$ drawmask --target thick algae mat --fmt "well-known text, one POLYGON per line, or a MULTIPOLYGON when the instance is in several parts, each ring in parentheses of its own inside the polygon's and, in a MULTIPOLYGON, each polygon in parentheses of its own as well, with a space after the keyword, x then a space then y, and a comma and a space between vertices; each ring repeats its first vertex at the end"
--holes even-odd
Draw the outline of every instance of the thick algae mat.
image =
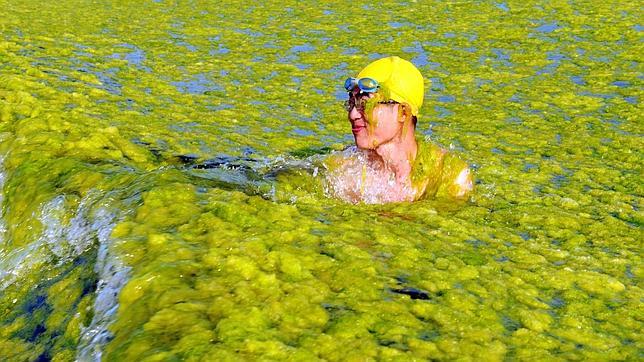
POLYGON ((267 7, 241 2, 71 2, 0 1, 0 141, 2 213, 0 232, 0 359, 13 361, 290 359, 297 360, 634 360, 642 358, 642 179, 642 12, 637 2, 372 2, 366 3, 285 1, 267 7), (342 106, 344 79, 380 55, 398 55, 413 61, 428 79, 426 96, 418 131, 457 153, 475 167, 477 193, 466 203, 427 199, 413 204, 351 205, 324 196, 316 161, 352 142, 342 106))

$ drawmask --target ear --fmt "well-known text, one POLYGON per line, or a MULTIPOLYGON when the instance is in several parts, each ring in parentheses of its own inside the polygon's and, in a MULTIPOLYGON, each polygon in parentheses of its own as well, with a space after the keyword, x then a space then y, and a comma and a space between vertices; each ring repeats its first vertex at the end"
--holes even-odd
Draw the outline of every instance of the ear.
POLYGON ((409 120, 411 120, 412 115, 412 111, 411 106, 407 103, 401 103, 399 106, 399 114, 398 121, 402 123, 404 123, 409 120))

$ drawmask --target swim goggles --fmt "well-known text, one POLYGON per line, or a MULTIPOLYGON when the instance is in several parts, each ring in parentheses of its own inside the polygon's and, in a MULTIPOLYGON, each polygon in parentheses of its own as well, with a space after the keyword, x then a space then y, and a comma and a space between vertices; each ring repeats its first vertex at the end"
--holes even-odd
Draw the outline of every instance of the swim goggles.
POLYGON ((365 92, 370 93, 376 92, 379 86, 378 82, 374 79, 365 77, 365 78, 356 79, 356 78, 351 77, 346 79, 344 86, 346 90, 350 92, 357 86, 361 92, 365 92))

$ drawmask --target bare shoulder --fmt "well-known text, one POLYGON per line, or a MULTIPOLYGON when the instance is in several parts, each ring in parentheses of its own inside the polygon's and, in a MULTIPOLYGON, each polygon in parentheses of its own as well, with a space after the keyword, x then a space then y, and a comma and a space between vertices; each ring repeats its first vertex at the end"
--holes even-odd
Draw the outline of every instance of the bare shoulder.
POLYGON ((412 181, 417 190, 417 198, 432 197, 437 196, 442 197, 463 198, 470 194, 473 190, 473 174, 468 164, 464 161, 456 154, 445 149, 434 143, 420 140, 419 143, 419 151, 413 167, 412 181))

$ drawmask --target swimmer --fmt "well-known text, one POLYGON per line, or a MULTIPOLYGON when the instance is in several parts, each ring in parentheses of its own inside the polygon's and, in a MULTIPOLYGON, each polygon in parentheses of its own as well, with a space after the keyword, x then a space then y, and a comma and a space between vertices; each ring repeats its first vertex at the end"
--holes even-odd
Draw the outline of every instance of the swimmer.
POLYGON ((418 115, 424 99, 424 85, 422 75, 412 63, 395 56, 374 60, 355 76, 346 79, 344 86, 348 93, 346 108, 356 147, 345 151, 342 156, 333 158, 327 162, 328 175, 327 190, 330 194, 350 202, 376 203, 410 201, 437 196, 445 196, 453 198, 465 198, 473 189, 472 173, 467 164, 446 150, 415 136, 415 131, 418 115))

